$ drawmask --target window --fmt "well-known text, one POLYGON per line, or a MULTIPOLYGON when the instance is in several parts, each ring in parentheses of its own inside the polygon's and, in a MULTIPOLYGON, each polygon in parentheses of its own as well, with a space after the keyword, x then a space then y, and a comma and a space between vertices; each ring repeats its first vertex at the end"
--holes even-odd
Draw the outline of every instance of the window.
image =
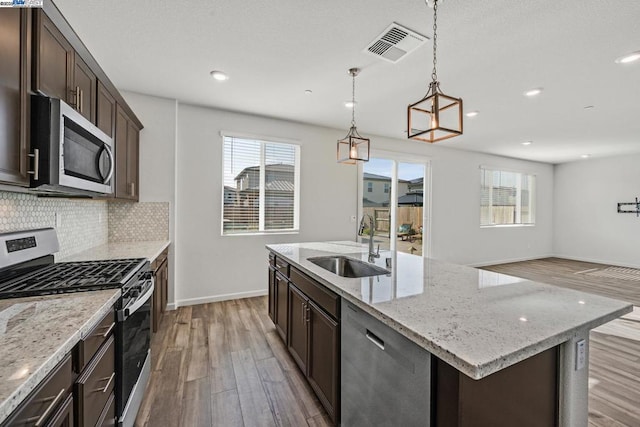
POLYGON ((367 185, 367 192, 371 193, 372 191, 373 193, 373 184, 372 182, 368 182, 367 185))
POLYGON ((523 173, 495 170, 481 167, 481 211, 480 226, 509 225, 531 225, 535 223, 535 176, 523 173))
POLYGON ((287 232, 297 231, 299 227, 299 146, 287 143, 275 142, 232 136, 223 136, 223 202, 222 231, 223 235, 287 232))
POLYGON ((390 183, 384 183, 384 193, 389 193, 390 191, 390 183))

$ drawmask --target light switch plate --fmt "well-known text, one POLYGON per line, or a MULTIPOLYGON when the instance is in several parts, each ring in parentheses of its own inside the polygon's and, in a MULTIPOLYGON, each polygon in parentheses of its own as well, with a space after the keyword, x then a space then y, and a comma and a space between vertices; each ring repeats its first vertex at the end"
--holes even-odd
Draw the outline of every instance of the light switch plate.
POLYGON ((580 370, 585 368, 586 364, 586 341, 583 339, 576 343, 576 364, 575 371, 580 370))

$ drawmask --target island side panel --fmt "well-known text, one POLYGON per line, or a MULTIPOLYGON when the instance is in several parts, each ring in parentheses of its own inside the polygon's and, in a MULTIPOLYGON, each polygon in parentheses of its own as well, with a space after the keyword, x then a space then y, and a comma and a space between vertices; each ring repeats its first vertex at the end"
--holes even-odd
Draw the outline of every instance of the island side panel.
POLYGON ((510 427, 514 426, 525 427, 550 427, 558 425, 558 369, 559 347, 554 347, 525 360, 479 380, 475 380, 458 371, 441 360, 436 358, 433 388, 434 392, 435 424, 439 427, 470 427, 475 426, 510 427))

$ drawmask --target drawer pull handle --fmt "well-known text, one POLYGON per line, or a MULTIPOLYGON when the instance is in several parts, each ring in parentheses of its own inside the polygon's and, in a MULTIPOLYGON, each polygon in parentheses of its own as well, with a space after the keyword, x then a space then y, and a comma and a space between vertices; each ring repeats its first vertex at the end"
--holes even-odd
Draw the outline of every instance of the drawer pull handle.
POLYGON ((99 329, 108 328, 106 331, 107 332, 94 334, 91 336, 95 337, 98 337, 107 338, 117 323, 113 322, 112 323, 109 327, 106 326, 99 329))
POLYGON ((382 340, 370 331, 367 328, 366 333, 366 337, 373 343, 382 350, 384 351, 385 347, 384 341, 382 340))
MULTIPOLYGON (((43 425, 44 421, 48 418, 50 414, 57 405, 64 395, 66 389, 63 388, 58 394, 52 401, 42 414, 37 420, 34 425, 34 427, 39 427, 43 425)), ((29 422, 37 417, 34 417, 27 420, 29 422)), ((46 401, 52 398, 48 398, 43 400, 46 401)))
POLYGON ((108 380, 104 388, 100 389, 95 389, 94 392, 102 391, 100 392, 105 393, 106 393, 109 387, 115 376, 115 372, 113 373, 112 373, 110 377, 106 378, 103 378, 98 381, 101 381, 108 380))
POLYGON ((28 174, 32 174, 33 176, 34 181, 38 181, 39 179, 39 166, 40 162, 39 149, 34 149, 34 153, 32 154, 28 154, 28 157, 32 157, 34 159, 33 164, 34 166, 33 171, 28 171, 28 174))

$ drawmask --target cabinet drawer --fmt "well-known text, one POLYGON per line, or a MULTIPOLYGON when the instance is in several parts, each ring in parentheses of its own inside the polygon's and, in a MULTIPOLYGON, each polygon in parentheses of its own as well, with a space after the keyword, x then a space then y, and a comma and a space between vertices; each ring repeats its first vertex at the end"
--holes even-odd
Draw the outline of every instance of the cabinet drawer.
POLYGON ((277 270, 286 277, 288 278, 289 276, 289 264, 285 261, 279 257, 275 257, 275 266, 276 270, 277 270))
POLYGON ((96 353, 100 347, 107 339, 114 329, 116 324, 115 321, 115 313, 111 311, 105 315, 105 316, 87 336, 78 343, 78 365, 77 372, 80 373, 96 353))
POLYGON ((5 425, 15 427, 33 427, 39 421, 39 425, 45 425, 44 421, 56 413, 57 414, 70 393, 73 377, 71 356, 69 354, 42 383, 42 384, 23 405, 9 421, 5 425))
POLYGON ((96 356, 92 361, 76 383, 76 394, 78 401, 77 423, 81 427, 91 427, 95 426, 114 389, 115 383, 115 364, 114 337, 110 336, 107 341, 101 348, 96 356))
POLYGON ((275 254, 274 254, 270 252, 269 255, 269 264, 274 267, 275 267, 275 254))
POLYGON ((312 300, 324 310, 332 316, 337 319, 339 318, 339 308, 340 300, 337 294, 327 290, 323 287, 293 267, 290 270, 290 281, 293 283, 312 300))
POLYGON ((115 416, 115 395, 112 393, 95 427, 115 427, 116 423, 115 416))

